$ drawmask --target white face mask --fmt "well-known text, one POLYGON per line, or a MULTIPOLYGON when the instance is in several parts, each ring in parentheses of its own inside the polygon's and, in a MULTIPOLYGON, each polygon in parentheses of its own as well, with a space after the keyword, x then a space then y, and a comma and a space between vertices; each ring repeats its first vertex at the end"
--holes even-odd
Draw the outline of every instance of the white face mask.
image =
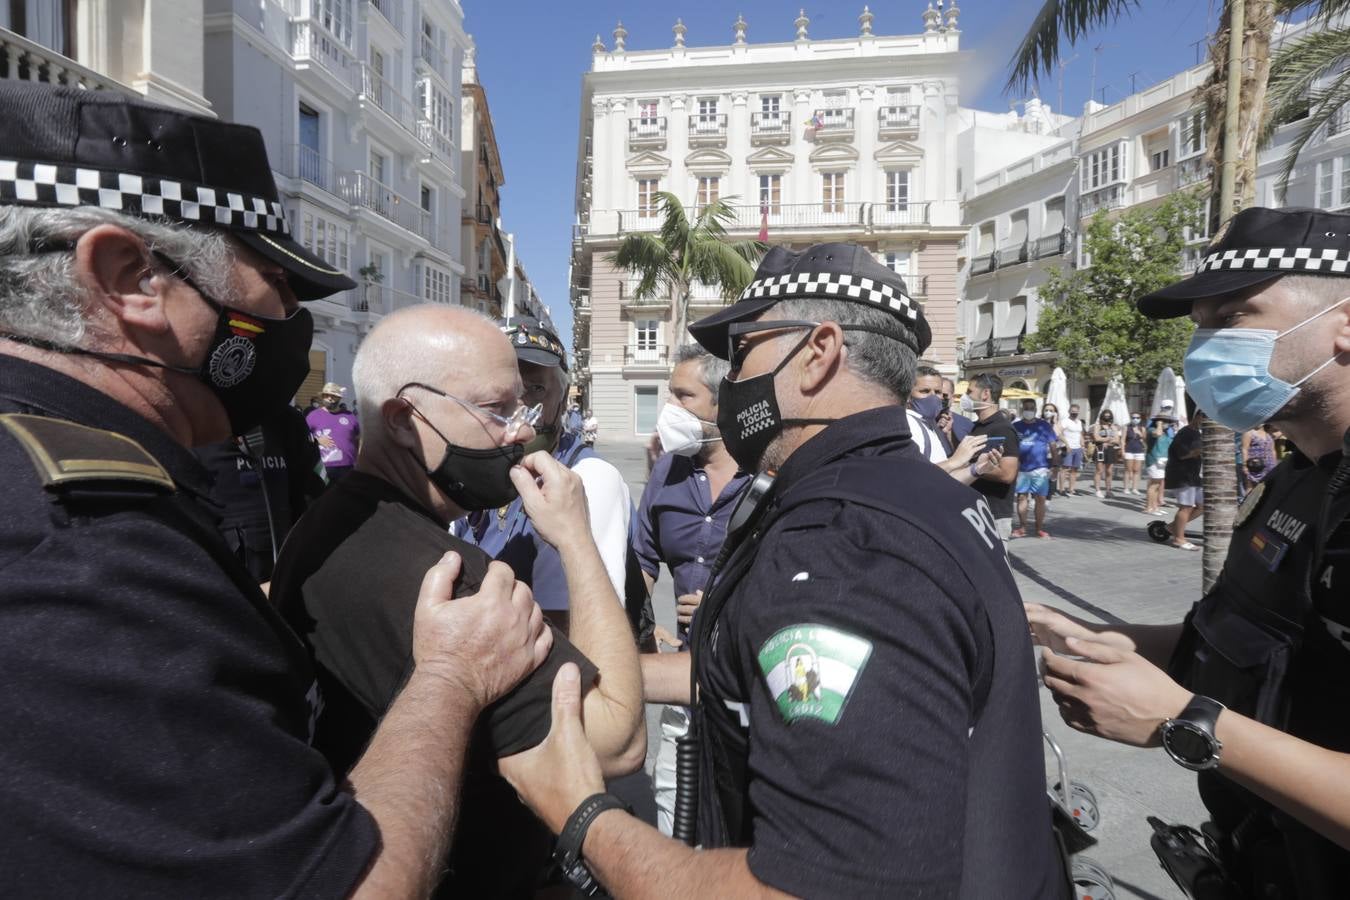
POLYGON ((706 423, 681 406, 669 402, 662 408, 657 421, 657 430, 664 452, 685 456, 695 456, 704 444, 718 441, 722 438, 704 438, 703 427, 706 423))

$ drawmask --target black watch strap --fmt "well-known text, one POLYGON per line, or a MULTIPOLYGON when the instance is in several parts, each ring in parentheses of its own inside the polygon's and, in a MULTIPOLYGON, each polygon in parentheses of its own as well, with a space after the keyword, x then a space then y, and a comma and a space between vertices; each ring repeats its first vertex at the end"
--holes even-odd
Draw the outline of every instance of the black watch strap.
POLYGON ((1225 708, 1221 703, 1208 697, 1195 693, 1189 703, 1176 718, 1189 722, 1201 728, 1212 737, 1215 735, 1216 722, 1219 715, 1225 708))
POLYGON ((589 797, 570 815, 557 840, 554 856, 567 880, 586 896, 597 896, 603 889, 582 861, 582 847, 589 828, 598 814, 611 809, 620 809, 631 814, 632 808, 614 795, 606 793, 598 793, 589 797))

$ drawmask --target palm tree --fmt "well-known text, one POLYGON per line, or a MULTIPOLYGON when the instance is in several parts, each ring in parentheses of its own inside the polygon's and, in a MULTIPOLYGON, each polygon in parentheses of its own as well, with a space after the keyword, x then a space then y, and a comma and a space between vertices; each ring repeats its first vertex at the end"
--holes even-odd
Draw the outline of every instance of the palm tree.
POLYGON ((1350 10, 1350 0, 1276 0, 1276 10, 1280 15, 1310 11, 1317 27, 1310 28, 1302 38, 1284 44, 1272 60, 1267 93, 1270 115, 1261 134, 1262 143, 1267 142, 1279 126, 1301 121, 1287 152, 1278 185, 1281 195, 1285 190, 1299 154, 1322 128, 1342 116, 1350 101, 1350 69, 1339 71, 1342 62, 1350 56, 1350 30, 1341 16, 1350 10))
POLYGON ((619 268, 639 277, 635 298, 644 299, 656 296, 658 289, 666 289, 675 307, 674 341, 681 341, 686 327, 692 286, 695 282, 720 288, 724 301, 736 297, 752 279, 756 263, 767 246, 757 241, 732 241, 727 239, 727 224, 736 214, 726 200, 719 199, 702 206, 691 220, 679 198, 667 191, 656 195, 662 222, 657 232, 631 234, 625 237, 609 261, 619 268))
MULTIPOLYGON (((1314 6, 1350 7, 1350 0, 1241 0, 1244 17, 1242 59, 1246 61, 1240 86, 1237 146, 1224 147, 1223 132, 1226 113, 1229 27, 1233 0, 1224 3, 1223 23, 1211 41, 1210 55, 1214 70, 1200 92, 1206 108, 1208 159, 1211 170, 1211 218, 1223 221, 1254 199, 1258 146, 1262 135, 1267 81, 1272 63, 1269 48, 1277 11, 1314 6), (1232 209, 1221 209, 1219 185, 1220 152, 1237 159, 1232 209)), ((1139 0, 1046 0, 1013 58, 1007 90, 1021 93, 1040 74, 1049 74, 1060 58, 1061 39, 1071 43, 1094 27, 1110 24, 1137 5, 1139 0)), ((1228 551, 1236 508, 1236 476, 1233 432, 1207 419, 1203 444, 1204 485, 1206 509, 1204 520, 1203 586, 1207 591, 1217 579, 1228 551)))

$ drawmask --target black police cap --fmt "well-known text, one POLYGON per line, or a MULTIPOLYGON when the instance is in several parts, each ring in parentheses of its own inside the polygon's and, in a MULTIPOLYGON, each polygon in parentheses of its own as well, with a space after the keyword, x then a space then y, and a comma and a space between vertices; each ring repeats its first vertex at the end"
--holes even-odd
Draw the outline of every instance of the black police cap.
POLYGON ((563 371, 567 371, 566 350, 554 333, 546 327, 535 317, 520 316, 508 319, 502 330, 509 338, 518 358, 533 364, 551 367, 560 367, 563 371))
POLYGON ((163 107, 115 93, 15 81, 0 82, 0 119, 6 123, 0 134, 0 205, 59 207, 97 206, 136 216, 175 221, 195 227, 224 230, 262 256, 284 268, 297 298, 308 301, 357 286, 354 281, 293 241, 275 185, 262 136, 257 129, 163 107))
POLYGON ((1343 277, 1350 276, 1350 215, 1305 208, 1276 209, 1253 207, 1238 212, 1207 248, 1194 275, 1140 298, 1137 305, 1140 313, 1153 318, 1171 318, 1189 314, 1193 301, 1233 293, 1269 282, 1284 275, 1297 274, 1343 277))
POLYGON ((725 358, 730 324, 756 319, 763 312, 779 302, 808 298, 854 302, 894 315, 912 334, 911 349, 920 354, 931 344, 931 330, 923 314, 923 307, 909 296, 903 280, 899 275, 877 261, 869 250, 857 244, 840 242, 813 245, 799 252, 776 246, 767 251, 752 281, 732 305, 691 325, 689 331, 696 341, 716 357, 725 358))

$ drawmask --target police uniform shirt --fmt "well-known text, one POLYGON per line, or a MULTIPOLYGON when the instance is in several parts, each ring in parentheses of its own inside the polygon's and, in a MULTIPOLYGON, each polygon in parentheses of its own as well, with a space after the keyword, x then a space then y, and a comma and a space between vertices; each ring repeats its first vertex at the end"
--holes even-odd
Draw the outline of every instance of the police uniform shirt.
POLYGON ((695 627, 694 654, 707 739, 729 748, 703 776, 724 798, 744 790, 742 823, 729 818, 724 835, 702 815, 699 836, 705 843, 750 846, 748 863, 758 880, 797 896, 1046 898, 1063 896, 1067 883, 1050 828, 1035 671, 1025 619, 992 516, 982 498, 926 462, 903 430, 897 435, 895 407, 865 412, 837 421, 795 451, 777 476, 772 502, 788 504, 797 486, 861 461, 875 477, 870 488, 896 497, 909 512, 903 517, 828 496, 785 509, 762 534, 739 547, 712 583, 695 627))
POLYGON ((91 896, 96 895, 198 897, 345 896, 353 890, 377 847, 375 822, 350 794, 338 788, 326 760, 308 744, 317 696, 307 653, 219 542, 214 520, 198 502, 207 489, 204 472, 191 453, 143 418, 94 389, 42 366, 0 355, 0 411, 51 417, 119 433, 138 442, 173 477, 178 492, 158 500, 131 486, 99 497, 45 491, 27 451, 7 429, 0 429, 0 681, 5 737, 0 746, 0 896, 91 896))
MULTIPOLYGON (((1323 533, 1321 520, 1331 478, 1343 456, 1337 451, 1314 462, 1295 452, 1249 492, 1238 510, 1229 551, 1218 583, 1190 612, 1171 666, 1172 674, 1188 689, 1214 698, 1238 712, 1333 751, 1350 752, 1350 592, 1350 528, 1346 519, 1348 497, 1343 491, 1330 506, 1329 528, 1323 533), (1295 633, 1303 628, 1291 651, 1279 635, 1295 633)), ((1350 880, 1350 853, 1283 815, 1279 826, 1290 841, 1290 871, 1299 881, 1300 897, 1339 897, 1350 880)), ((1200 792, 1216 823, 1229 832, 1253 810, 1269 810, 1264 803, 1228 781, 1220 771, 1199 773, 1200 792)))
MULTIPOLYGON (((449 549, 461 554, 462 570, 454 591, 464 597, 477 591, 490 561, 484 552, 449 534, 425 509, 385 480, 357 470, 331 486, 294 527, 278 560, 271 589, 272 600, 315 653, 325 705, 317 723, 315 743, 339 772, 348 772, 368 743, 381 716, 395 698, 411 670, 414 609, 424 575, 449 549)), ((495 770, 495 759, 532 747, 545 737, 550 727, 552 681, 559 667, 568 660, 581 666, 583 684, 591 684, 598 670, 555 628, 553 648, 543 664, 481 716, 470 749, 449 874, 439 886, 438 896, 528 896, 550 856, 550 836, 495 770)))

